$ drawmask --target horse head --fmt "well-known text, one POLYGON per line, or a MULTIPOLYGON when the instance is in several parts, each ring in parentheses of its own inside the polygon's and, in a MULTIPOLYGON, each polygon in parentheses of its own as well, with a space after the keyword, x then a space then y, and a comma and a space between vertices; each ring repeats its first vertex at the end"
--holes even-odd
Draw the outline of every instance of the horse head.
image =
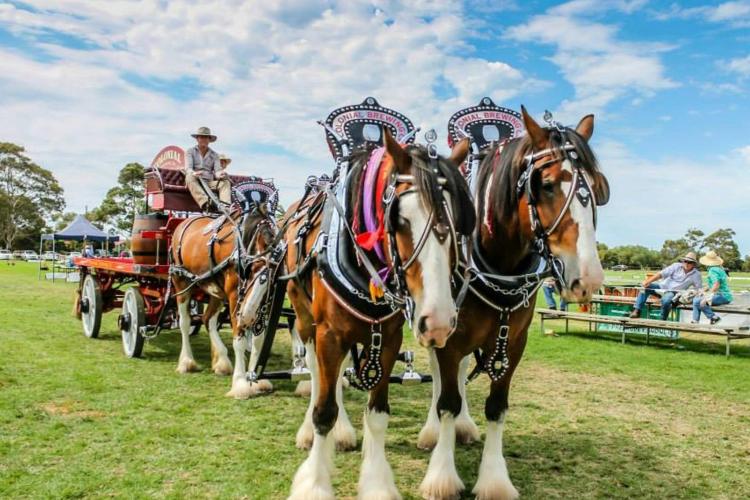
POLYGON ((545 253, 545 245, 548 250, 553 272, 561 289, 561 295, 568 300, 587 302, 603 282, 603 272, 597 249, 596 230, 597 206, 607 204, 609 197, 609 186, 588 143, 594 131, 594 115, 586 115, 574 129, 555 124, 549 127, 541 127, 522 106, 522 115, 527 132, 514 155, 514 163, 517 167, 518 213, 528 215, 520 220, 522 230, 527 237, 537 243, 537 249, 545 253))
POLYGON ((402 279, 412 302, 407 310, 416 339, 425 347, 443 347, 455 329, 457 321, 457 310, 452 291, 451 277, 457 265, 459 236, 472 234, 475 224, 475 213, 467 185, 457 169, 468 153, 467 143, 457 144, 449 158, 439 156, 433 146, 402 146, 385 130, 384 143, 387 154, 392 160, 389 186, 384 197, 386 232, 386 253, 389 267, 394 271, 397 283, 402 279))

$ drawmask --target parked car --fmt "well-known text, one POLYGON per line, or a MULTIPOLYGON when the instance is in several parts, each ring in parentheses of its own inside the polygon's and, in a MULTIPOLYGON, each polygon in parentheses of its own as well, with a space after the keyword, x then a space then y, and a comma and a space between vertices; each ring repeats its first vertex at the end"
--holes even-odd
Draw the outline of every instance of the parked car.
POLYGON ((8 250, 3 249, 1 250, 0 251, 0 260, 12 260, 13 256, 11 252, 8 250))
POLYGON ((43 254, 42 253, 41 259, 47 261, 55 261, 59 259, 61 255, 56 252, 48 251, 43 254))
POLYGON ((617 264, 619 265, 612 266, 611 270, 612 269, 614 271, 626 271, 630 268, 626 265, 622 264, 617 264))
POLYGON ((35 251, 31 250, 24 250, 22 253, 22 259, 28 261, 39 260, 39 256, 38 255, 35 251))

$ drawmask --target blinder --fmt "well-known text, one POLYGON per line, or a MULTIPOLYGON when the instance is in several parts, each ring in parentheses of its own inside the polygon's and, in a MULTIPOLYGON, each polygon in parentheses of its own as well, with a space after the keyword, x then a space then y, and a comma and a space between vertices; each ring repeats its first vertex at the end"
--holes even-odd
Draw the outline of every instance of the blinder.
POLYGON ((610 188, 607 177, 602 172, 594 172, 592 187, 597 206, 604 206, 609 202, 610 194, 610 188))

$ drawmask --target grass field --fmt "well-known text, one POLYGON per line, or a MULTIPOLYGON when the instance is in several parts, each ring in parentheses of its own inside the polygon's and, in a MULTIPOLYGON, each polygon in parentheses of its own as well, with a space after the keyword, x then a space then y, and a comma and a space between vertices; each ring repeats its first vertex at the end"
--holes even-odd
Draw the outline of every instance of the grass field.
MULTIPOLYGON (((115 325, 115 312, 106 315, 100 340, 84 339, 78 322, 71 315, 74 285, 38 281, 33 264, 1 265, 0 270, 0 498, 51 497, 284 498, 294 472, 306 454, 294 448, 294 435, 308 403, 292 394, 292 383, 276 383, 276 393, 246 402, 224 398, 229 382, 206 371, 182 377, 174 372, 179 348, 178 332, 166 332, 146 345, 144 360, 125 359, 115 325)), ((737 343, 729 360, 724 358, 722 344, 685 340, 685 350, 633 342, 623 346, 613 337, 592 337, 582 332, 556 337, 542 337, 534 323, 523 362, 514 380, 505 435, 505 451, 512 480, 525 498, 747 498, 750 494, 750 345, 737 343)), ((429 403, 429 386, 393 387, 387 453, 403 497, 414 499, 429 457, 414 446, 429 403)), ((336 493, 345 498, 356 494, 360 452, 337 453, 336 493)), ((458 471, 469 489, 475 481, 482 445, 476 444, 457 450, 458 471)), ((472 382, 468 390, 474 416, 482 429, 486 379, 472 382)), ((346 393, 346 404, 361 441, 361 417, 366 395, 351 390, 346 393)), ((195 358, 205 366, 210 362, 207 336, 203 332, 194 343, 195 358)), ((274 356, 275 365, 288 366, 288 339, 280 333, 274 356)), ((422 368, 426 353, 416 350, 422 368)))

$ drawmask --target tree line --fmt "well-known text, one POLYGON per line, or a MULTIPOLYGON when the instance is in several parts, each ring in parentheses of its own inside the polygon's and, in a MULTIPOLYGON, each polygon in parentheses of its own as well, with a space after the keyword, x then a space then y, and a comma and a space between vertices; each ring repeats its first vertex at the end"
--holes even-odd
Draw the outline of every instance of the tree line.
POLYGON ((698 229, 691 228, 686 231, 683 237, 673 240, 666 240, 663 244, 661 250, 655 250, 639 245, 627 245, 610 247, 600 242, 598 246, 600 259, 604 267, 611 267, 617 265, 625 265, 631 268, 659 268, 677 261, 688 252, 692 251, 699 255, 711 250, 716 251, 724 260, 724 267, 733 271, 750 271, 750 254, 743 259, 734 238, 737 234, 730 228, 720 228, 711 233, 707 234, 698 229))
MULTIPOLYGON (((35 248, 41 233, 59 231, 72 221, 76 214, 71 212, 64 212, 65 205, 63 189, 51 172, 35 163, 27 156, 23 147, 7 142, 0 142, 0 243, 6 249, 35 248)), ((723 258, 728 269, 750 271, 750 255, 743 259, 734 238, 737 234, 730 228, 721 228, 709 234, 691 227, 680 239, 664 241, 661 250, 655 250, 639 245, 609 246, 599 243, 599 255, 603 265, 607 267, 622 264, 632 268, 657 268, 676 261, 690 250, 700 254, 713 249, 723 258)), ((128 163, 119 172, 116 185, 109 189, 101 203, 86 214, 90 221, 101 229, 106 227, 115 228, 120 234, 129 234, 136 214, 144 212, 146 208, 143 190, 145 169, 140 163, 128 163)))
MULTIPOLYGON (((34 249, 38 244, 41 234, 63 230, 77 215, 73 212, 65 212, 64 190, 52 172, 33 161, 26 153, 24 147, 8 142, 0 142, 0 247, 8 249, 34 249)), ((130 234, 135 214, 145 212, 145 200, 143 195, 144 167, 138 163, 129 163, 120 170, 116 185, 109 189, 101 203, 85 214, 92 223, 101 229, 113 228, 122 234, 130 234)))

